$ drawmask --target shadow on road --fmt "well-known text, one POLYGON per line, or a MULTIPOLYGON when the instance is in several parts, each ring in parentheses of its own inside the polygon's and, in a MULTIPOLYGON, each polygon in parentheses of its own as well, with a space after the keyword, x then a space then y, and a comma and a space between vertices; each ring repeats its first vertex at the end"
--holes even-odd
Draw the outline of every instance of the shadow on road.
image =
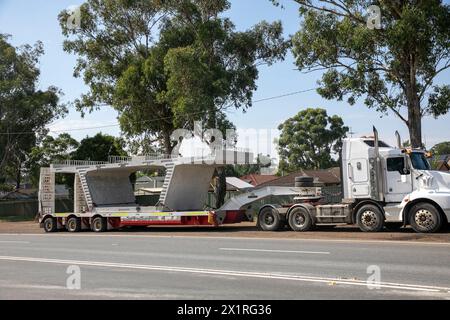
MULTIPOLYGON (((314 230, 307 232, 295 232, 286 227, 281 230, 273 232, 264 232, 259 230, 255 224, 245 223, 246 224, 228 225, 224 225, 219 227, 207 226, 161 226, 139 227, 126 227, 110 232, 135 233, 142 233, 155 232, 160 233, 175 234, 179 233, 188 234, 208 233, 219 234, 223 233, 239 235, 240 234, 258 234, 261 236, 268 234, 289 236, 302 235, 325 235, 332 236, 333 234, 338 235, 348 235, 365 237, 379 235, 385 238, 389 235, 397 237, 401 236, 406 239, 419 239, 427 236, 431 236, 431 234, 417 234, 412 228, 395 225, 387 225, 381 232, 375 233, 367 233, 363 232, 356 226, 335 226, 331 225, 317 226, 314 230)), ((448 235, 450 232, 450 224, 438 233, 433 234, 434 235, 448 235)))

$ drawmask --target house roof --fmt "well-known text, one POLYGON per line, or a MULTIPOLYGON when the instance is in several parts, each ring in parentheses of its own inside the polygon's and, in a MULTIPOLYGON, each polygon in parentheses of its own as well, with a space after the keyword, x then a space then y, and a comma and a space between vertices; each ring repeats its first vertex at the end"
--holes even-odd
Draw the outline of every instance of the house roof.
POLYGON ((436 169, 440 171, 450 171, 450 159, 449 161, 445 161, 439 160, 436 164, 436 169))
POLYGON ((250 174, 248 175, 242 176, 240 179, 254 186, 258 186, 265 183, 279 178, 278 176, 274 175, 268 175, 254 174, 250 174))
POLYGON ((321 170, 301 170, 297 172, 281 177, 275 180, 269 181, 260 185, 261 186, 294 186, 295 182, 295 178, 301 176, 309 176, 315 178, 315 182, 322 183, 326 185, 337 185, 341 183, 340 174, 340 170, 339 166, 334 168, 327 169, 321 170))

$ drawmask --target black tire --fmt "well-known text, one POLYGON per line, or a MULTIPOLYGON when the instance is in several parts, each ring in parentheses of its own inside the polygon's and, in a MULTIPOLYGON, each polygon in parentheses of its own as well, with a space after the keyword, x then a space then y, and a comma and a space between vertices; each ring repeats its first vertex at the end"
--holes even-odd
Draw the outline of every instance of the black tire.
POLYGON ((71 217, 66 223, 66 227, 67 231, 72 232, 80 232, 81 230, 81 219, 76 217, 71 217))
POLYGON ((363 206, 357 211, 356 218, 357 224, 361 231, 368 232, 377 232, 382 230, 384 225, 384 216, 380 208, 375 205, 368 204, 363 206))
POLYGON ((107 231, 107 219, 102 217, 96 217, 92 220, 91 225, 91 227, 92 231, 97 232, 103 232, 107 231))
POLYGON ((302 232, 308 231, 312 229, 313 223, 312 217, 307 209, 300 207, 296 207, 290 212, 288 222, 290 227, 293 231, 302 232))
POLYGON ((304 176, 297 176, 299 177, 295 177, 295 182, 304 183, 313 183, 314 181, 314 177, 304 176))
POLYGON ((310 182, 295 182, 295 187, 298 188, 310 187, 314 187, 314 183, 310 182))
POLYGON ((418 203, 413 206, 409 212, 409 222, 414 231, 421 233, 433 233, 438 231, 442 227, 443 221, 441 216, 439 212, 435 206, 431 204, 427 203, 418 203))
POLYGON ((57 231, 57 222, 56 218, 50 217, 48 217, 44 219, 43 224, 44 231, 48 233, 55 232, 57 231))
POLYGON ((276 231, 280 229, 282 225, 281 220, 281 218, 277 210, 271 207, 266 207, 259 211, 257 223, 259 229, 265 231, 276 231))

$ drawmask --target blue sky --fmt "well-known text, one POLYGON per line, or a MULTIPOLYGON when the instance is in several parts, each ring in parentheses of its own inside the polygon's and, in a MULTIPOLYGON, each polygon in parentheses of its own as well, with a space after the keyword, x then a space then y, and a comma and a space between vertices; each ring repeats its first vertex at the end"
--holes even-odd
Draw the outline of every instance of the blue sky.
MULTIPOLYGON (((60 11, 72 5, 82 4, 83 0, 0 0, 0 33, 11 34, 13 45, 31 44, 39 40, 44 41, 45 53, 40 62, 41 74, 40 85, 43 89, 53 84, 64 90, 64 101, 71 101, 87 90, 82 80, 73 78, 72 73, 77 57, 66 54, 62 49, 63 38, 56 18, 60 11)), ((327 109, 328 113, 340 115, 356 136, 369 133, 373 124, 377 127, 383 138, 389 142, 394 143, 394 132, 399 129, 404 141, 409 137, 405 124, 391 114, 387 117, 380 118, 378 112, 367 109, 361 102, 352 107, 343 102, 329 101, 322 98, 314 91, 279 99, 255 103, 253 107, 244 114, 240 111, 234 110, 229 113, 229 117, 239 129, 276 129, 279 124, 307 107, 321 107, 327 109)), ((284 9, 275 7, 267 0, 232 0, 232 9, 225 15, 231 18, 239 30, 247 29, 262 20, 272 21, 279 20, 283 22, 286 35, 295 33, 299 27, 299 19, 296 4, 288 0, 283 0, 284 9)), ((255 100, 317 87, 316 83, 320 78, 320 73, 304 74, 296 70, 290 53, 285 61, 269 67, 261 67, 258 82, 258 89, 253 96, 255 100)), ((112 125, 117 123, 115 111, 106 107, 82 119, 74 109, 65 119, 56 121, 50 128, 54 130, 62 130, 112 125)), ((423 122, 424 139, 428 148, 441 141, 450 140, 450 114, 436 120, 431 117, 425 118, 423 122)), ((100 131, 118 136, 120 132, 118 126, 100 129, 69 131, 77 140, 100 131)), ((450 83, 450 70, 440 75, 436 83, 450 83)), ((258 143, 268 144, 264 139, 258 143)), ((272 135, 269 140, 273 140, 272 135)))

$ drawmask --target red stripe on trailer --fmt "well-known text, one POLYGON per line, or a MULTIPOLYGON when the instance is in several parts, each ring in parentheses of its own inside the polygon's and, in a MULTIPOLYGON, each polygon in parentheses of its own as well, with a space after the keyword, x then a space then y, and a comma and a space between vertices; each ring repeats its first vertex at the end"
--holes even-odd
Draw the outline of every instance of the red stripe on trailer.
POLYGON ((232 224, 239 223, 243 221, 245 217, 245 210, 228 210, 230 211, 226 211, 226 216, 224 222, 223 220, 223 224, 232 224))
POLYGON ((141 220, 143 221, 123 221, 121 222, 121 226, 140 226, 159 225, 180 225, 184 224, 179 220, 175 221, 147 221, 141 220))

